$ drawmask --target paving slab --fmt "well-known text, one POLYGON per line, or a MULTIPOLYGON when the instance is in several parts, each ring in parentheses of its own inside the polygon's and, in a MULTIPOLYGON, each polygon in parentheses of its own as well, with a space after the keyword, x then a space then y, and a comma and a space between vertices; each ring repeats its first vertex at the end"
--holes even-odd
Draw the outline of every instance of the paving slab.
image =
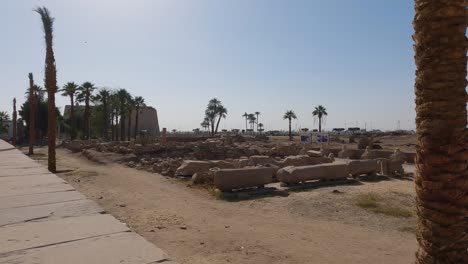
POLYGON ((162 250, 145 240, 140 236, 130 231, 127 226, 108 214, 104 214, 104 210, 96 203, 88 199, 63 180, 50 172, 39 162, 34 161, 4 141, 0 140, 0 263, 20 264, 63 264, 104 264, 125 263, 129 264, 176 263, 168 259, 162 250))
POLYGON ((31 184, 23 186, 19 185, 13 185, 4 187, 0 185, 0 197, 3 197, 32 194, 45 193, 64 191, 70 191, 75 189, 72 186, 64 182, 52 182, 54 183, 38 184, 31 184))
POLYGON ((39 248, 26 250, 15 251, 10 253, 0 254, 0 263, 25 263, 70 264, 115 264, 119 263, 132 264, 164 263, 167 258, 163 251, 151 244, 135 233, 127 232, 112 235, 102 236, 39 248))
POLYGON ((84 200, 87 198, 80 193, 76 191, 62 191, 60 192, 44 193, 34 194, 20 195, 4 197, 0 197, 0 209, 23 207, 37 205, 42 205, 56 203, 72 201, 79 200, 84 200))
POLYGON ((21 250, 39 247, 83 239, 129 231, 128 227, 124 224, 120 222, 110 215, 97 214, 97 215, 64 218, 50 221, 17 224, 6 226, 0 229, 0 235, 3 239, 0 242, 0 254, 21 250))
POLYGON ((51 174, 48 170, 43 167, 25 168, 6 168, 0 167, 1 169, 0 173, 0 177, 20 176, 34 175, 43 174, 51 174))
POLYGON ((67 217, 90 215, 104 212, 104 210, 94 202, 89 200, 79 200, 75 201, 63 202, 57 203, 13 208, 0 209, 0 227, 12 224, 33 221, 39 221, 52 220, 67 217))

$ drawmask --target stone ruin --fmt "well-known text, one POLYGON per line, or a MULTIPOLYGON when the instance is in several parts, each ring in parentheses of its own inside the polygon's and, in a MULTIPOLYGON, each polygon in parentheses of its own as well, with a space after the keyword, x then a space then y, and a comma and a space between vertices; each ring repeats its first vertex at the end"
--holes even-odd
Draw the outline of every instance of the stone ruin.
POLYGON ((339 149, 333 149, 321 144, 319 149, 313 146, 291 143, 285 144, 257 141, 253 137, 229 136, 223 137, 185 140, 181 142, 172 140, 168 137, 157 140, 150 140, 144 144, 140 141, 106 142, 95 140, 83 141, 77 140, 64 142, 63 146, 75 152, 85 152, 91 150, 102 153, 117 154, 129 157, 130 161, 123 161, 130 167, 171 177, 181 177, 191 179, 193 184, 206 184, 223 191, 227 191, 245 188, 261 188, 265 185, 276 182, 280 182, 288 185, 311 181, 345 180, 349 177, 357 178, 361 175, 374 175, 378 173, 391 176, 404 173, 402 165, 408 158, 408 153, 404 153, 397 149, 393 152, 374 150, 369 146, 370 141, 366 142, 365 151, 357 149, 349 149, 344 145, 339 149), (341 159, 355 159, 346 161, 335 160, 335 156, 341 159))

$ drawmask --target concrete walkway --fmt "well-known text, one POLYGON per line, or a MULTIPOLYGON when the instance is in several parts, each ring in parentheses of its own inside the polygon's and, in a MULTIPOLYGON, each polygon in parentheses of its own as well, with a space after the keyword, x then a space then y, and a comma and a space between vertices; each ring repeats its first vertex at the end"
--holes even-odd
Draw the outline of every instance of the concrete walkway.
POLYGON ((78 192, 74 188, 6 142, 0 140, 0 263, 56 264, 113 264, 117 263, 134 264, 176 263, 169 260, 162 250, 147 241, 137 234, 130 231, 128 227, 110 215, 105 213, 101 207, 78 192))

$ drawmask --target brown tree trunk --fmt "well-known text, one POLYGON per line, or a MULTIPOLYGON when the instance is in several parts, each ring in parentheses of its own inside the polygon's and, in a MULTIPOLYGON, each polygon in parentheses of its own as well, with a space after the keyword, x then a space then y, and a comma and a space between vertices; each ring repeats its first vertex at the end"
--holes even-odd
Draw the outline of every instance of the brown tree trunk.
POLYGON ((71 140, 77 139, 76 138, 76 123, 74 111, 74 97, 72 94, 70 97, 71 104, 70 109, 70 113, 71 131, 71 140))
POLYGON ((322 116, 321 118, 319 115, 319 132, 321 132, 322 116))
POLYGON ((291 126, 291 118, 289 118, 289 140, 292 141, 292 137, 291 126))
POLYGON ((127 141, 130 141, 131 135, 130 136, 131 132, 131 109, 128 114, 128 120, 127 135, 127 141))
POLYGON ((13 138, 12 140, 13 146, 16 146, 17 132, 17 119, 16 102, 16 98, 14 98, 13 103, 13 125, 13 138))
POLYGON ((114 125, 114 115, 112 110, 110 114, 111 116, 111 138, 113 142, 115 140, 114 125))
POLYGON ((107 140, 109 139, 108 134, 109 115, 108 110, 107 100, 105 97, 103 100, 103 109, 104 115, 103 136, 104 139, 107 140))
POLYGON ((137 106, 136 111, 135 125, 134 132, 134 137, 136 141, 137 138, 138 127, 139 119, 139 109, 137 106))
POLYGON ((84 128, 85 130, 85 136, 88 141, 90 138, 90 119, 89 98, 88 91, 86 91, 85 100, 85 114, 84 112, 85 120, 84 128))
POLYGON ((115 116, 115 140, 118 141, 119 141, 119 128, 118 115, 118 111, 116 111, 115 116))
POLYGON ((35 125, 35 120, 36 114, 35 112, 36 108, 35 104, 36 104, 34 88, 34 82, 32 73, 30 73, 29 76, 30 89, 29 96, 29 122, 28 126, 29 132, 29 149, 28 154, 33 156, 34 152, 34 147, 36 135, 35 134, 36 130, 35 125))
POLYGON ((427 264, 468 263, 468 148, 466 103, 468 99, 466 89, 467 59, 466 55, 468 43, 465 35, 468 23, 467 0, 415 0, 416 15, 413 21, 415 60, 417 66, 415 87, 416 101, 416 124, 417 136, 415 185, 417 196, 416 203, 419 220, 416 234, 419 246, 416 256, 416 263, 427 264))
POLYGON ((56 137, 56 128, 55 95, 57 87, 56 76, 56 72, 55 61, 52 43, 52 32, 46 34, 46 53, 45 86, 47 90, 48 98, 48 130, 47 134, 48 140, 48 170, 52 172, 56 172, 56 153, 55 149, 56 137))
POLYGON ((121 141, 125 141, 125 117, 123 111, 122 112, 120 118, 120 130, 121 128, 120 139, 121 141))

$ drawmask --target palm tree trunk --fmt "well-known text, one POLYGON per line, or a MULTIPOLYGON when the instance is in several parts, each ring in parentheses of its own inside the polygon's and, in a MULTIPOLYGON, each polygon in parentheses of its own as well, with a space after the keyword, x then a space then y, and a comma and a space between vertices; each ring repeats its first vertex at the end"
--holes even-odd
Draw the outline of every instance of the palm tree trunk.
MULTIPOLYGON (((89 106, 89 98, 87 94, 86 94, 85 103, 85 114, 84 112, 85 118, 85 125, 84 123, 85 135, 86 139, 89 140, 90 138, 90 127, 89 129, 90 124, 90 120, 89 111, 90 111, 89 106)), ((87 93, 87 91, 85 92, 87 93)))
POLYGON ((103 133, 103 138, 106 140, 108 140, 108 132, 109 116, 108 111, 107 100, 105 99, 103 99, 103 108, 104 116, 103 133))
POLYGON ((120 139, 121 141, 125 141, 125 126, 124 121, 125 123, 125 117, 122 111, 120 118, 120 133, 121 131, 120 135, 120 139))
POLYGON ((35 110, 34 83, 32 74, 30 74, 30 83, 29 104, 29 122, 28 126, 29 132, 29 149, 28 154, 33 156, 34 152, 34 148, 33 148, 35 141, 35 117, 36 115, 35 110))
POLYGON ((247 127, 248 129, 247 120, 247 116, 245 122, 246 120, 246 131, 245 131, 247 134, 247 127))
POLYGON ((291 124, 291 118, 289 118, 289 140, 292 141, 292 137, 291 124))
POLYGON ((115 116, 115 138, 116 136, 115 140, 118 141, 119 141, 119 126, 118 117, 119 119, 118 111, 116 111, 115 116))
POLYGON ((138 125, 139 121, 139 107, 137 107, 136 110, 135 126, 134 129, 134 138, 136 141, 137 137, 138 127, 139 123, 138 125))
POLYGON ((48 171, 55 173, 56 171, 56 153, 55 149, 56 137, 56 128, 55 95, 57 87, 56 74, 55 61, 52 43, 52 33, 48 33, 50 34, 46 34, 46 58, 45 81, 45 85, 47 90, 48 98, 48 127, 47 131, 48 143, 48 171))
POLYGON ((114 114, 112 110, 111 113, 111 138, 113 142, 115 140, 114 125, 114 114))
POLYGON ((322 118, 323 117, 319 116, 319 132, 321 132, 321 130, 322 118))
POLYGON ((468 146, 466 101, 468 97, 466 91, 467 59, 466 55, 468 44, 465 34, 468 23, 467 1, 463 0, 415 0, 416 13, 413 23, 415 31, 414 38, 415 61, 417 66, 415 87, 416 101, 416 129, 418 142, 416 149, 416 168, 415 181, 417 197, 416 202, 418 218, 418 226, 416 234, 419 246, 416 256, 416 263, 425 264, 468 263, 468 241, 467 237, 468 219, 468 146))
POLYGON ((127 135, 127 141, 130 141, 131 135, 130 136, 131 132, 131 112, 133 111, 129 110, 128 116, 128 120, 127 135))
POLYGON ((13 146, 16 146, 17 132, 17 119, 16 102, 16 98, 14 98, 13 103, 13 125, 13 138, 12 140, 13 146))
POLYGON ((258 133, 258 127, 259 121, 258 116, 259 116, 257 113, 256 118, 256 130, 258 133))
POLYGON ((216 128, 214 134, 217 134, 218 133, 218 129, 221 118, 221 116, 219 116, 216 126, 216 128))
POLYGON ((211 136, 214 136, 215 135, 214 124, 214 120, 212 120, 210 121, 211 127, 211 136))
POLYGON ((72 94, 70 97, 71 106, 70 107, 70 120, 71 130, 70 137, 71 135, 71 140, 74 140, 76 137, 76 123, 74 111, 74 98, 72 94))

